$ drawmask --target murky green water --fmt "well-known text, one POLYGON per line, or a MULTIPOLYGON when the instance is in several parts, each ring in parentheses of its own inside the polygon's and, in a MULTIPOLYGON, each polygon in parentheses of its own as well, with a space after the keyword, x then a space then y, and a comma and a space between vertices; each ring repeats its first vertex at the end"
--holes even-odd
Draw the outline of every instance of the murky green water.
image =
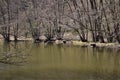
POLYGON ((18 44, 12 43, 8 44, 2 43, 0 43, 0 80, 120 80, 120 51, 113 49, 114 50, 102 48, 97 49, 95 47, 94 49, 89 47, 90 48, 81 47, 77 46, 63 45, 52 45, 38 44, 34 44, 27 42, 16 43, 18 44))

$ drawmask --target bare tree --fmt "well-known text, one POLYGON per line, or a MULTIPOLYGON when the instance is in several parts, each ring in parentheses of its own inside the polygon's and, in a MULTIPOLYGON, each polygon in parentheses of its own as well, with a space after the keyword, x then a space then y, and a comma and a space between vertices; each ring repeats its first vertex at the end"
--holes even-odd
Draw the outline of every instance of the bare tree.
POLYGON ((40 37, 41 35, 45 35, 47 37, 47 41, 56 40, 56 39, 61 40, 63 39, 63 36, 66 31, 70 29, 72 34, 72 31, 75 31, 79 36, 81 41, 86 42, 91 38, 93 42, 103 42, 101 43, 108 42, 116 42, 120 43, 120 27, 119 23, 120 13, 120 1, 118 0, 16 0, 1 0, 0 3, 0 33, 3 37, 5 41, 9 42, 10 41, 10 37, 13 36, 15 41, 17 41, 20 36, 23 36, 24 33, 27 37, 27 33, 28 34, 32 37, 35 42, 39 42, 40 41, 40 37), (91 34, 91 35, 89 38, 89 34, 91 34), (106 40, 107 38, 107 42, 106 40))

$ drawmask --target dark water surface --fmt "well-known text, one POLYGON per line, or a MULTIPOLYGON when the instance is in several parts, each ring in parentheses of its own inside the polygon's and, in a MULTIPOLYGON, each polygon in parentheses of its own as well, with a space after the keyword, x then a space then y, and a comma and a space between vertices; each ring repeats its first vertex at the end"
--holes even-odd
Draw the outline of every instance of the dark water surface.
POLYGON ((120 80, 120 51, 118 50, 113 49, 97 48, 84 47, 65 45, 53 45, 39 44, 35 44, 27 42, 21 42, 16 44, 14 43, 6 44, 8 43, 0 43, 0 80, 120 80))

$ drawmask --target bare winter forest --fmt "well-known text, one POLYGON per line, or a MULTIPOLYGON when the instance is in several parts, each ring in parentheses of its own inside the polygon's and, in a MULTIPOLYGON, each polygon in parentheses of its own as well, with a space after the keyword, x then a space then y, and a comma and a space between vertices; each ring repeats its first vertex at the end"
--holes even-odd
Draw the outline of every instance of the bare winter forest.
POLYGON ((20 36, 28 37, 32 37, 35 42, 40 40, 40 36, 44 35, 47 38, 46 41, 50 41, 54 38, 57 40, 61 40, 65 39, 63 37, 65 33, 69 32, 74 33, 79 36, 79 40, 83 42, 88 42, 91 38, 92 42, 99 42, 103 43, 106 42, 110 43, 112 42, 116 42, 120 43, 120 0, 0 0, 0 33, 3 39, 8 42, 10 41, 10 37, 13 36, 15 41, 17 41, 20 36))

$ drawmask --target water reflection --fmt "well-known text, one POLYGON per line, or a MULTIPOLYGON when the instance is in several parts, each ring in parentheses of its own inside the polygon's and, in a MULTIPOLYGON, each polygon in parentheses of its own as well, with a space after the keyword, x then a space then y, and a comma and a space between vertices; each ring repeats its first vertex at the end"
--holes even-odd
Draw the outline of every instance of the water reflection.
MULTIPOLYGON (((16 61, 21 55, 23 56, 24 54, 26 62, 21 66, 15 66, 7 64, 0 63, 0 72, 0 79, 3 80, 46 80, 119 80, 120 78, 120 56, 120 52, 113 49, 112 51, 111 49, 99 48, 82 47, 76 46, 58 45, 52 44, 54 45, 45 45, 44 43, 34 44, 27 42, 22 42, 20 43, 14 44, 16 43, 5 44, 1 44, 0 47, 0 58, 2 57, 2 53, 5 52, 14 53, 19 56, 15 56, 17 57, 13 60, 16 61)), ((21 59, 24 60, 23 58, 19 58, 21 59)))
POLYGON ((4 42, 0 47, 1 48, 0 51, 0 63, 12 65, 20 65, 26 62, 26 57, 29 55, 25 54, 25 52, 21 47, 19 44, 15 43, 6 43, 4 42))

